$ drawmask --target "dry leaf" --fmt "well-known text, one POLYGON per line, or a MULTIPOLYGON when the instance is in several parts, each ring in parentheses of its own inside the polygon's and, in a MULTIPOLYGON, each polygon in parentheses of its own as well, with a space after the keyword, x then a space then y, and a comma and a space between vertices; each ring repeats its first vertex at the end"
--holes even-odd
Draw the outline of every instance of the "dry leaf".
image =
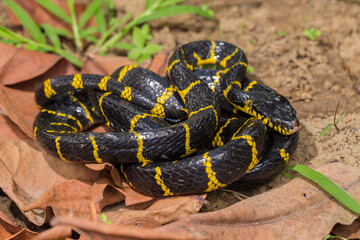
POLYGON ((134 61, 129 60, 125 57, 119 56, 102 56, 90 53, 86 57, 83 63, 83 66, 81 72, 83 73, 87 73, 104 75, 108 75, 112 73, 118 68, 124 65, 133 64, 134 64, 134 61))
POLYGON ((86 240, 101 240, 105 239, 109 240, 140 239, 149 239, 147 240, 155 239, 159 240, 172 239, 174 240, 179 239, 185 240, 186 239, 197 239, 190 235, 167 233, 165 233, 145 228, 138 229, 139 227, 117 225, 115 224, 108 224, 92 222, 87 222, 76 219, 70 218, 60 217, 56 217, 51 221, 51 225, 56 226, 63 226, 61 225, 69 226, 82 235, 81 239, 86 240))
POLYGON ((6 215, 0 211, 0 239, 28 239, 37 235, 38 234, 34 232, 27 229, 22 228, 16 225, 8 219, 6 215))
MULTIPOLYGON (((287 184, 271 191, 250 198, 219 211, 194 215, 190 217, 168 225, 162 228, 162 231, 172 233, 187 234, 212 239, 237 239, 241 236, 246 236, 247 239, 290 239, 294 240, 299 239, 320 239, 330 232, 332 228, 336 223, 349 224, 359 216, 345 208, 335 200, 316 186, 306 180, 300 178, 296 178, 287 184)), ((358 201, 360 201, 360 173, 359 169, 355 167, 351 167, 338 163, 321 166, 318 171, 326 175, 343 188, 358 201)))
MULTIPOLYGON (((52 187, 45 192, 34 202, 22 208, 23 211, 28 211, 34 209, 40 209, 45 210, 49 206, 51 207, 56 217, 57 216, 73 216, 78 218, 87 219, 89 218, 89 205, 90 203, 94 204, 97 212, 101 211, 100 204, 101 200, 104 198, 103 194, 106 186, 97 184, 91 185, 80 181, 74 180, 69 180, 61 183, 52 187)), ((123 200, 124 199, 122 193, 109 199, 113 200, 106 199, 108 204, 112 204, 123 200)))
POLYGON ((38 52, 15 47, 14 46, 5 44, 0 42, 0 51, 2 56, 0 64, 0 83, 7 85, 13 84, 29 80, 40 75, 44 73, 56 64, 61 58, 60 56, 52 54, 38 52), (21 66, 21 71, 19 71, 19 66, 21 66))
POLYGON ((32 129, 33 122, 38 112, 34 100, 34 92, 26 92, 19 90, 7 87, 0 85, 0 104, 9 117, 13 122, 19 126, 24 133, 31 138, 33 138, 33 127, 32 129))
MULTIPOLYGON (((92 171, 81 164, 69 164, 43 153, 35 142, 31 140, 8 140, 0 139, 0 187, 16 204, 20 209, 33 202, 52 186, 59 184, 69 179, 74 179, 86 182, 93 182, 101 176, 101 172, 92 171)), ((38 225, 44 224, 44 216, 38 212, 29 211, 24 214, 30 221, 38 225)))
POLYGON ((31 240, 60 240, 71 239, 67 237, 70 237, 72 233, 72 229, 68 226, 56 226, 54 227, 42 232, 40 235, 38 235, 31 240))
POLYGON ((355 220, 352 224, 348 225, 336 224, 332 231, 332 232, 339 236, 343 237, 347 239, 360 239, 360 224, 359 220, 355 220))
MULTIPOLYGON (((143 210, 116 209, 116 211, 112 211, 104 212, 110 221, 118 224, 123 223, 131 219, 136 218, 145 217, 153 219, 161 224, 165 224, 171 222, 184 218, 185 218, 198 212, 203 205, 203 201, 200 197, 194 196, 176 196, 174 197, 170 197, 162 198, 156 201, 149 207, 143 210)), ((98 217, 100 220, 100 215, 98 217)))
POLYGON ((122 177, 120 177, 119 171, 113 165, 106 163, 104 164, 85 164, 85 166, 93 170, 97 171, 101 171, 106 170, 110 172, 109 176, 110 175, 114 184, 120 188, 115 188, 119 191, 122 192, 125 196, 125 205, 129 206, 146 202, 148 202, 154 199, 153 197, 147 196, 137 192, 132 189, 122 177))
POLYGON ((1 114, 0 115, 0 127, 1 125, 0 132, 0 139, 28 139, 30 138, 26 135, 24 133, 18 126, 7 117, 1 114))

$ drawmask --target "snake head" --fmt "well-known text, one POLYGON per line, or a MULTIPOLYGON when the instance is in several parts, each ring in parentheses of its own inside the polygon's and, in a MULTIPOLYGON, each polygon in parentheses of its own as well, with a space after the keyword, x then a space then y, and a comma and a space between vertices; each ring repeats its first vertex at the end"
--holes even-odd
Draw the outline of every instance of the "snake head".
POLYGON ((224 92, 224 96, 238 109, 262 121, 267 126, 283 135, 291 135, 300 129, 300 123, 296 116, 296 112, 287 99, 272 89, 260 83, 252 84, 252 89, 248 88, 244 90, 234 83, 228 91, 224 92))

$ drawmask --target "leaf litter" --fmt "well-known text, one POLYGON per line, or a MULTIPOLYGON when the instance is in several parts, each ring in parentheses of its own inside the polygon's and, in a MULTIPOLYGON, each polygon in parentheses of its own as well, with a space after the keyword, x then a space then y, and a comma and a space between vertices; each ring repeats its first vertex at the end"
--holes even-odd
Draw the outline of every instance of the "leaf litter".
MULTIPOLYGON (((71 236, 70 228, 82 234, 80 239, 101 239, 105 236, 110 239, 122 239, 131 237, 135 239, 214 239, 222 238, 235 239, 240 235, 262 239, 319 239, 329 233, 336 223, 357 225, 353 220, 360 217, 347 210, 326 194, 307 181, 298 178, 290 181, 279 176, 259 189, 258 193, 277 187, 273 190, 247 199, 224 209, 208 213, 196 214, 204 204, 211 204, 203 200, 204 196, 186 196, 156 199, 138 194, 127 185, 114 167, 109 164, 92 165, 67 164, 49 156, 40 149, 32 139, 32 123, 37 112, 32 91, 44 80, 50 77, 62 74, 71 74, 77 71, 66 62, 51 54, 42 54, 36 58, 38 63, 44 64, 39 68, 34 68, 34 61, 26 65, 35 52, 4 47, 6 52, 0 60, 1 76, 0 101, 3 111, 0 117, 0 187, 15 203, 30 221, 38 225, 42 225, 54 215, 52 222, 53 227, 37 236, 38 239, 64 239, 71 236), (101 223, 101 213, 105 214, 112 224, 101 223), (22 62, 23 68, 27 71, 16 71, 16 61, 22 62), (276 186, 285 182, 290 182, 280 187, 276 186)), ((359 202, 359 170, 340 163, 358 166, 359 153, 355 146, 359 146, 360 127, 358 114, 347 114, 340 123, 340 132, 331 131, 320 142, 316 137, 321 129, 332 118, 326 119, 309 118, 303 121, 304 128, 301 133, 300 145, 292 161, 317 168, 347 190, 359 202)), ((310 72, 315 75, 313 65, 318 67, 325 59, 317 44, 300 39, 298 46, 289 51, 288 40, 277 39, 268 53, 262 45, 266 46, 261 37, 257 37, 258 41, 256 45, 244 42, 245 49, 250 49, 250 54, 257 51, 268 58, 283 55, 289 52, 285 61, 293 62, 295 67, 286 70, 272 85, 283 90, 287 96, 295 93, 296 104, 300 110, 301 117, 306 115, 310 108, 301 108, 301 101, 310 102, 317 98, 313 93, 305 95, 296 91, 298 87, 304 86, 304 78, 308 84, 310 78, 305 70, 310 68, 310 72), (301 79, 289 81, 289 76, 294 74, 294 70, 301 79)), ((122 57, 106 57, 89 54, 85 59, 82 72, 109 74, 120 65, 133 63, 122 57)), ((18 227, 0 213, 0 236, 11 239, 27 239, 37 234, 25 228, 18 227)), ((151 62, 146 62, 142 65, 162 74, 165 72, 167 55, 159 55, 151 62)), ((346 46, 353 46, 352 36, 348 36, 340 46, 342 50, 341 57, 351 60, 353 56, 346 46)), ((245 31, 255 31, 262 30, 256 25, 246 21, 245 31)), ((262 7, 259 12, 252 15, 254 20, 267 13, 262 7)), ((256 71, 269 72, 270 65, 263 65, 262 69, 255 67, 256 71)), ((282 67, 284 63, 275 59, 272 63, 282 67)), ((359 232, 353 229, 351 237, 359 236, 359 232)), ((279 71, 270 71, 269 76, 277 76, 279 71)), ((242 18, 234 18, 238 23, 242 27, 242 18)), ((358 72, 357 66, 350 64, 350 68, 358 72)), ((322 39, 324 46, 332 43, 322 39)), ((298 37, 287 34, 289 39, 298 37)), ((264 39, 271 40, 271 36, 267 35, 264 39)), ((232 32, 226 29, 225 36, 232 32)), ((326 89, 337 91, 335 87, 326 89)))

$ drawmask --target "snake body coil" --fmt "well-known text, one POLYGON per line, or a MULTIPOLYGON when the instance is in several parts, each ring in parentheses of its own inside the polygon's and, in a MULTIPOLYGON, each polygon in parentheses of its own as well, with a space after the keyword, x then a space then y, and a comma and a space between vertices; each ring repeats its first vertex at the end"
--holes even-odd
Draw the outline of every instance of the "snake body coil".
POLYGON ((118 166, 126 179, 133 188, 147 195, 160 196, 208 192, 238 181, 264 181, 276 175, 287 163, 297 146, 299 123, 295 112, 288 100, 263 84, 246 77, 247 59, 242 50, 226 42, 208 41, 187 43, 175 51, 169 61, 166 77, 161 77, 146 69, 132 65, 122 66, 110 76, 104 76, 92 74, 78 74, 48 79, 36 93, 36 102, 40 110, 34 124, 34 137, 46 151, 68 162, 102 163, 108 162, 118 166), (104 122, 115 131, 103 133, 83 132, 99 122, 104 122), (200 65, 219 65, 223 70, 197 69, 200 65))

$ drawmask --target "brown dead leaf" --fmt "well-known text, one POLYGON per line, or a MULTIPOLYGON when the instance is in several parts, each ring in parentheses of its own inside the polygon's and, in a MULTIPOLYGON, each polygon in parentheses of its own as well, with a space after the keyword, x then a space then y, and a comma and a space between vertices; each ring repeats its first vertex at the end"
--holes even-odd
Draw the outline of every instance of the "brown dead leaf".
POLYGON ((18 126, 7 117, 4 115, 0 114, 0 127, 1 125, 0 132, 0 139, 28 139, 30 138, 26 135, 24 133, 18 126))
POLYGON ((111 74, 113 72, 118 68, 124 65, 133 64, 134 64, 134 61, 129 60, 125 57, 121 56, 102 56, 90 53, 91 54, 88 54, 83 62, 83 66, 81 72, 83 73, 87 73, 105 75, 111 74))
POLYGON ((34 100, 34 92, 26 92, 19 90, 3 86, 0 83, 0 104, 5 112, 6 112, 8 116, 15 124, 19 126, 24 133, 31 138, 33 138, 33 132, 32 128, 33 122, 38 112, 34 100))
POLYGON ((0 211, 0 239, 28 239, 37 235, 38 234, 34 232, 27 229, 22 228, 18 226, 9 220, 5 214, 0 211))
MULTIPOLYGON (((127 221, 134 218, 140 218, 144 217, 153 219, 161 224, 165 224, 171 222, 184 218, 185 218, 198 212, 203 205, 203 201, 200 197, 194 196, 176 196, 174 197, 170 197, 162 198, 156 201, 150 206, 143 210, 120 209, 116 209, 116 211, 109 211, 105 213, 109 220, 113 223, 119 224, 127 221)), ((97 218, 100 219, 100 214, 97 218)))
MULTIPOLYGON (((102 173, 93 171, 80 164, 69 164, 43 153, 35 142, 31 140, 16 140, 0 139, 0 188, 15 202, 19 209, 23 209, 27 205, 33 202, 38 198, 46 191, 55 185, 61 184, 69 179, 73 179, 86 182, 94 182, 102 173)), ((30 211, 23 214, 32 222, 38 225, 43 224, 45 216, 37 211, 30 211)))
POLYGON ((110 240, 139 239, 149 239, 147 240, 155 239, 159 240, 170 239, 176 240, 177 239, 202 239, 189 235, 181 234, 165 233, 149 229, 130 226, 125 226, 113 224, 108 224, 92 222, 87 222, 76 219, 70 218, 61 217, 57 217, 51 220, 51 225, 56 226, 69 226, 81 234, 81 239, 86 240, 101 240, 106 239, 110 240))
POLYGON ((161 54, 157 54, 153 59, 153 60, 150 66, 149 65, 149 70, 150 70, 156 73, 161 76, 165 76, 167 66, 169 57, 169 55, 161 54))
POLYGON ((112 180, 112 181, 115 185, 119 187, 120 188, 116 188, 117 190, 121 192, 126 196, 125 201, 125 205, 129 206, 146 202, 148 202, 154 199, 153 197, 150 197, 134 191, 120 175, 119 172, 113 165, 105 163, 106 164, 86 164, 85 166, 93 170, 97 171, 101 171, 106 170, 110 172, 107 175, 111 176, 112 180))
POLYGON ((72 233, 72 229, 68 226, 56 226, 54 227, 42 232, 40 235, 38 235, 31 240, 60 240, 71 239, 67 237, 70 237, 72 233))
POLYGON ((0 63, 0 83, 7 85, 18 83, 24 81, 29 80, 40 75, 44 73, 56 64, 61 58, 61 57, 57 55, 28 50, 22 48, 18 48, 13 46, 2 43, 0 43, 0 51, 2 57, 0 63), (21 71, 19 71, 19 66, 21 66, 21 71))
POLYGON ((339 236, 343 237, 347 239, 360 239, 360 224, 359 220, 355 220, 352 224, 348 225, 336 224, 332 231, 332 232, 339 236))
MULTIPOLYGON (((332 228, 336 223, 349 224, 359 216, 344 207, 326 193, 313 184, 300 178, 296 178, 287 184, 271 191, 250 198, 219 211, 200 214, 195 215, 160 228, 159 230, 170 233, 189 234, 211 239, 236 239, 240 236, 245 236, 249 239, 320 239, 330 232, 332 228)), ((340 163, 333 163, 321 167, 317 170, 326 175, 343 188, 358 201, 360 201, 360 170, 355 167, 350 167, 340 163)))
POLYGON ((89 204, 93 204, 97 213, 99 213, 104 206, 110 205, 124 200, 124 196, 118 191, 112 191, 108 184, 100 184, 94 183, 93 185, 75 180, 68 180, 52 187, 42 194, 35 202, 23 207, 22 211, 28 211, 34 209, 39 209, 44 210, 48 207, 51 207, 56 217, 57 216, 72 216, 83 219, 89 219, 90 215, 89 208, 89 204))
POLYGON ((145 217, 141 217, 137 218, 134 218, 124 222, 120 225, 125 226, 131 226, 143 228, 148 228, 150 229, 159 227, 163 226, 160 223, 151 218, 145 217))

